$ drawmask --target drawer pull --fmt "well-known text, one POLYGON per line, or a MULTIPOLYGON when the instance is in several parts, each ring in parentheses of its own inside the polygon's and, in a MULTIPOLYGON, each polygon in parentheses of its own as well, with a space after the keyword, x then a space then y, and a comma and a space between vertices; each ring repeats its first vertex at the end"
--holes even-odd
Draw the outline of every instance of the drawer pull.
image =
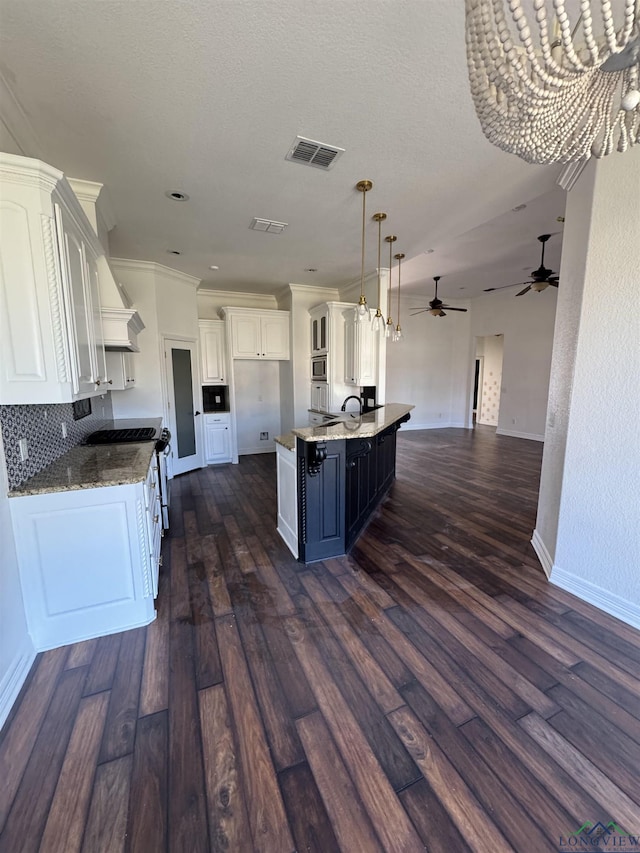
POLYGON ((158 523, 159 517, 159 516, 157 513, 153 518, 153 523, 154 525, 158 523))

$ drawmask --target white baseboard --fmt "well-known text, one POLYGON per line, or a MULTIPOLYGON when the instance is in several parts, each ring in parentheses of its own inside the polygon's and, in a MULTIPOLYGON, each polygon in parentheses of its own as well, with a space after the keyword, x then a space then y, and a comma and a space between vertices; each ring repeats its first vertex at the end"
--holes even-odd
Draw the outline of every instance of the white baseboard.
POLYGON ((276 449, 275 442, 272 442, 271 446, 265 448, 264 445, 258 446, 251 448, 246 448, 238 449, 238 456, 247 455, 261 454, 268 453, 275 453, 276 449))
POLYGON ((553 561, 546 546, 536 528, 532 536, 531 543, 542 566, 548 580, 549 579, 553 568, 553 561))
POLYGON ((0 729, 4 723, 26 679, 35 658, 36 653, 28 637, 26 641, 16 655, 0 683, 0 729))
POLYGON ((401 430, 418 430, 437 429, 448 428, 453 426, 457 426, 457 424, 453 424, 448 421, 442 421, 441 420, 431 423, 417 423, 410 421, 401 425, 401 430))
POLYGON ((522 432, 514 430, 508 430, 499 428, 496 430, 496 434, 501 435, 519 438, 544 442, 544 435, 522 432))
POLYGON ((617 618, 634 628, 640 629, 640 606, 606 590, 554 565, 549 580, 555 585, 617 618))

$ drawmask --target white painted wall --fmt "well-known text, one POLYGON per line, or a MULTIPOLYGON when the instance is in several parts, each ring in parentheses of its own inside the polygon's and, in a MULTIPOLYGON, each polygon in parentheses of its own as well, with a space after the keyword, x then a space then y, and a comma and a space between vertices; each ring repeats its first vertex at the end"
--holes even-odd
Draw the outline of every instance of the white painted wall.
MULTIPOLYGON (((552 287, 539 294, 532 292, 516 299, 513 289, 486 294, 471 301, 471 334, 474 338, 504 334, 504 342, 500 409, 497 433, 540 440, 544 438, 557 293, 552 287)), ((470 389, 472 385, 474 366, 472 357, 470 365, 470 389)))
POLYGON ((196 291, 197 280, 157 264, 121 259, 112 259, 111 263, 119 279, 123 284, 145 324, 145 328, 138 337, 140 352, 134 354, 136 374, 136 387, 132 390, 112 392, 114 418, 149 417, 163 416, 162 335, 198 340, 198 313, 196 291))
POLYGON ((8 490, 8 483, 2 439, 0 434, 0 632, 0 727, 2 726, 25 679, 35 656, 34 648, 27 627, 20 583, 18 566, 9 507, 8 490))
MULTIPOLYGON (((424 298, 403 299, 401 306, 401 324, 405 338, 399 343, 388 343, 386 359, 386 401, 391 402, 406 402, 415 406, 409 422, 403 429, 425 429, 467 425, 470 394, 469 384, 470 380, 469 366, 471 359, 470 314, 451 312, 444 318, 436 318, 427 313, 410 316, 413 309, 424 304, 424 298)), ((456 307, 467 307, 468 303, 455 300, 456 307)), ((397 322, 397 305, 393 319, 397 322)))
MULTIPOLYGON (((560 460, 560 454, 546 453, 543 462, 543 490, 536 534, 553 560, 551 580, 640 627, 640 538, 638 485, 640 478, 640 316, 637 309, 640 271, 640 148, 591 163, 568 198, 565 229, 572 235, 563 253, 561 280, 575 263, 578 278, 583 273, 582 299, 578 296, 574 310, 579 312, 578 341, 556 339, 553 368, 573 374, 566 428, 563 474, 560 492, 552 488, 547 476, 560 460), (551 532, 544 524, 559 502, 556 544, 546 538, 551 532)), ((558 431, 558 412, 550 409, 550 428, 558 431)), ((556 441, 553 449, 561 450, 562 441, 556 441)))
POLYGON ((309 309, 324 302, 338 300, 338 292, 332 289, 293 284, 282 294, 278 307, 291 311, 291 360, 283 370, 282 395, 288 399, 283 408, 282 431, 286 432, 295 427, 308 426, 308 411, 310 404, 311 366, 310 358, 311 348, 311 335, 309 309))
POLYGON ((275 451, 275 437, 282 433, 280 409, 280 362, 267 360, 252 360, 234 359, 235 408, 238 455, 275 451), (260 432, 268 432, 270 440, 260 440, 260 432))

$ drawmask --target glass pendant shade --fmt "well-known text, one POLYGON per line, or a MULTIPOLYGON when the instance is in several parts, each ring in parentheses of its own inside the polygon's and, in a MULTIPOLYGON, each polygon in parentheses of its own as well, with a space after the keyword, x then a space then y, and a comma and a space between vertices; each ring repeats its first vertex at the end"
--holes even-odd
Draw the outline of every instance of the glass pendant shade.
POLYGON ((397 342, 401 341, 403 337, 400 321, 400 301, 401 279, 401 262, 405 255, 404 253, 398 253, 393 256, 398 262, 398 289, 397 310, 398 322, 396 326, 393 340, 397 342))
POLYGON ((375 315, 372 322, 372 329, 374 333, 380 333, 384 331, 385 323, 380 307, 381 301, 381 227, 382 223, 387 217, 387 213, 375 213, 372 218, 378 223, 378 244, 377 267, 377 307, 375 315))

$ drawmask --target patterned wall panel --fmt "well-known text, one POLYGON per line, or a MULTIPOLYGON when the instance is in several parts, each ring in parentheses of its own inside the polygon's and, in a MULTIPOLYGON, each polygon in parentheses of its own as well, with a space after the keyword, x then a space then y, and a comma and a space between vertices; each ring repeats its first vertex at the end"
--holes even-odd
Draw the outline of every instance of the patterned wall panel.
POLYGON ((72 448, 81 443, 88 434, 100 428, 105 421, 112 419, 112 403, 110 394, 92 399, 92 414, 74 422, 72 404, 28 405, 0 405, 0 427, 2 431, 9 485, 12 490, 72 448), (28 459, 23 462, 20 457, 18 441, 24 438, 28 441, 28 459), (62 422, 67 425, 67 438, 62 437, 62 422))

